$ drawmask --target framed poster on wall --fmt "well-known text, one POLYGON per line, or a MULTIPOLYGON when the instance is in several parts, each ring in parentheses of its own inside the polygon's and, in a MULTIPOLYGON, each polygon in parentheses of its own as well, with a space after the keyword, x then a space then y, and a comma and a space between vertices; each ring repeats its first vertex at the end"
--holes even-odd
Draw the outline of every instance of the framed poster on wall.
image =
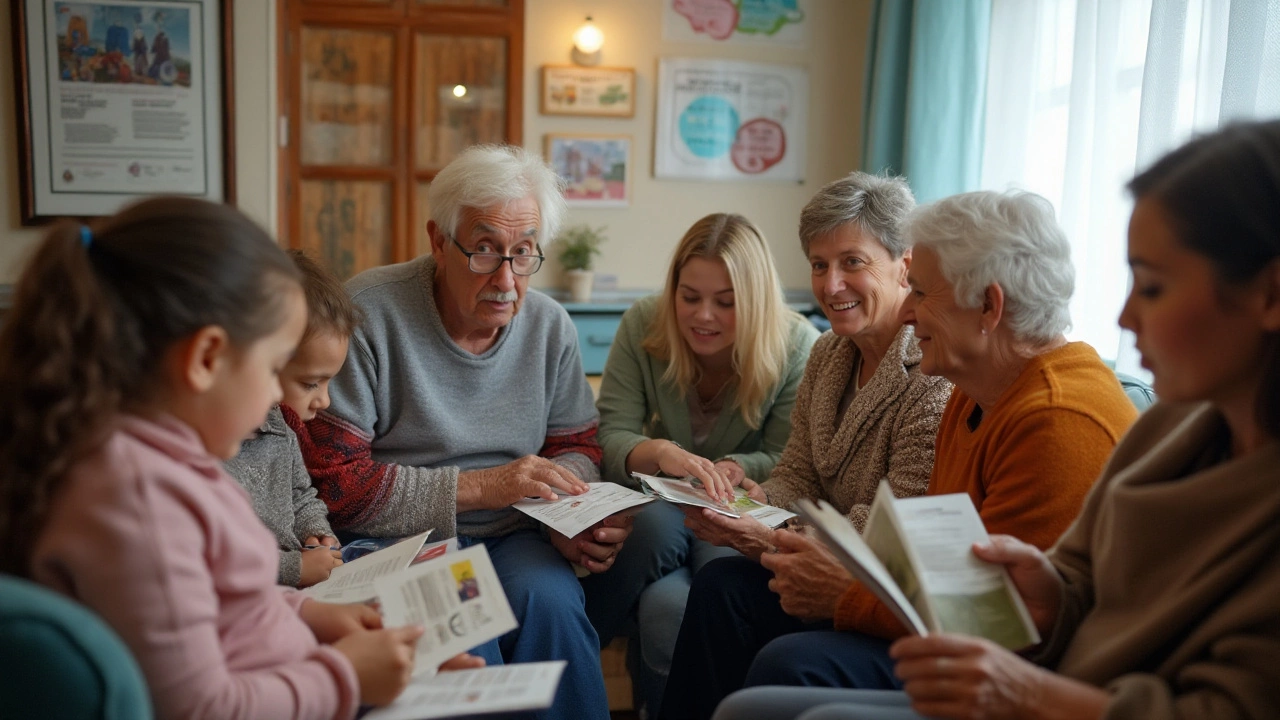
POLYGON ((800 67, 731 61, 696 59, 662 59, 659 64, 658 105, 655 145, 655 178, 803 181, 805 176, 805 142, 808 112, 808 73, 800 67))
POLYGON ((545 115, 567 115, 629 118, 635 115, 635 70, 628 68, 600 68, 576 66, 543 66, 541 74, 540 101, 540 112, 545 115))
POLYGON ((545 139, 544 156, 565 183, 564 197, 570 207, 626 207, 629 203, 631 156, 631 137, 626 135, 546 134, 545 139))
POLYGON ((176 194, 218 201, 233 201, 230 78, 230 3, 225 0, 13 0, 17 98, 19 114, 19 173, 23 225, 63 216, 96 216, 112 214, 125 204, 148 196, 176 194))

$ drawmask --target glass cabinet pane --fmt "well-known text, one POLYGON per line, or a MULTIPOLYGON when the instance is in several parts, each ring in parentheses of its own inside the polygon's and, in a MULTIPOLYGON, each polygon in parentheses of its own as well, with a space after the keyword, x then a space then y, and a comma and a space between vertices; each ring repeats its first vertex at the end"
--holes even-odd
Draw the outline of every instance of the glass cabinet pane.
POLYGON ((391 220, 391 187, 389 183, 373 181, 347 181, 310 180, 301 182, 302 248, 320 259, 340 278, 345 279, 368 268, 391 263, 393 259, 391 220))
POLYGON ((304 27, 302 31, 301 132, 301 161, 309 165, 388 165, 391 161, 393 129, 393 77, 394 39, 391 33, 314 27, 304 27))
POLYGON ((415 40, 417 95, 413 98, 417 169, 436 170, 443 167, 465 147, 479 143, 498 143, 504 141, 507 116, 507 42, 505 38, 459 37, 419 34, 415 40))

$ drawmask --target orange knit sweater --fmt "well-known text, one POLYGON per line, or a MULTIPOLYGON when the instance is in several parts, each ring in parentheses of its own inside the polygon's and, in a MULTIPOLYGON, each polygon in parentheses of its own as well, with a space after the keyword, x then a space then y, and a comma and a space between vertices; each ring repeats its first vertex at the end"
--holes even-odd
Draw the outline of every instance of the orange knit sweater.
MULTIPOLYGON (((1076 518, 1087 493, 1100 474, 1115 445, 1138 415, 1115 377, 1089 345, 1076 342, 1035 357, 989 411, 975 418, 976 402, 958 388, 953 391, 939 426, 934 465, 926 494, 969 493, 989 533, 1010 535, 1047 550, 1076 518)), ((898 638, 907 632, 880 600, 856 582, 839 599, 834 620, 836 629, 857 631, 883 638, 898 638)))

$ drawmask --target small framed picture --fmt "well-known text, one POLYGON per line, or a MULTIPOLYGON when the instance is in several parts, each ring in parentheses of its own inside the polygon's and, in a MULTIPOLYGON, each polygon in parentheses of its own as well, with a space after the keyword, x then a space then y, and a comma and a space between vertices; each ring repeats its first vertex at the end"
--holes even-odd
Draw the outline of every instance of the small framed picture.
POLYGON ((629 205, 629 191, 631 183, 631 136, 621 135, 547 134, 545 138, 545 156, 566 184, 564 195, 569 205, 579 207, 625 207, 629 205))
POLYGON ((540 110, 541 114, 629 118, 635 116, 635 70, 630 68, 598 68, 574 66, 542 66, 541 75, 540 110))

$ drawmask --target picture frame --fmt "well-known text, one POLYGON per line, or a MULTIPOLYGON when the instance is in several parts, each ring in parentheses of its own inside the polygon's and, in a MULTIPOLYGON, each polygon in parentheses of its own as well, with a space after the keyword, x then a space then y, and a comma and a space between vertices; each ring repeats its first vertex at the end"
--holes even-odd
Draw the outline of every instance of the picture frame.
POLYGON ((635 70, 631 68, 607 68, 572 66, 546 65, 541 68, 540 97, 540 113, 546 115, 558 115, 627 118, 635 116, 635 70))
POLYGON ((21 224, 36 225, 62 217, 110 216, 126 204, 151 196, 176 194, 230 204, 235 201, 234 172, 232 13, 231 0, 12 0, 21 224))
POLYGON ((623 135, 567 133, 550 133, 544 136, 544 156, 565 183, 564 197, 570 207, 620 208, 628 206, 632 181, 631 136, 623 135))

